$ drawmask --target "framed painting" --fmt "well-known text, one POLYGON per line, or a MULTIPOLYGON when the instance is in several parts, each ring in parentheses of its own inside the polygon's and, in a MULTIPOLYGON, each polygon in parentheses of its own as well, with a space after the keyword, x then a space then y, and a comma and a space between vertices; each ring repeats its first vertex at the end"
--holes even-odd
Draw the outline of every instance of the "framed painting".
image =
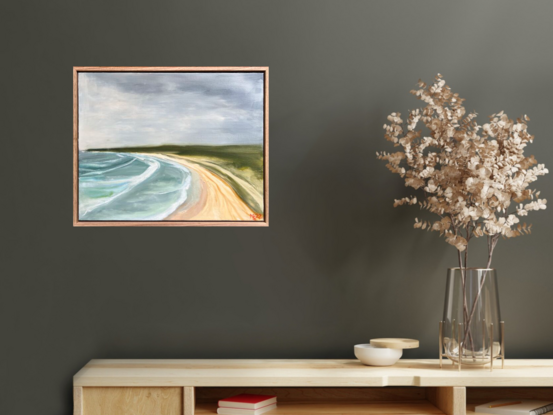
POLYGON ((74 151, 73 226, 268 226, 268 67, 73 67, 74 151))

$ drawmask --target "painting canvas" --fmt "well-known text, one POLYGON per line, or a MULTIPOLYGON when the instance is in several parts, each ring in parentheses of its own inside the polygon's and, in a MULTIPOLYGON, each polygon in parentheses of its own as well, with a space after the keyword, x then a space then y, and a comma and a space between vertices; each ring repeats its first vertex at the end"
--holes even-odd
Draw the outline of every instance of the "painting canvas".
POLYGON ((192 225, 237 226, 268 226, 268 78, 268 68, 120 68, 74 68, 74 226, 188 226, 192 225))

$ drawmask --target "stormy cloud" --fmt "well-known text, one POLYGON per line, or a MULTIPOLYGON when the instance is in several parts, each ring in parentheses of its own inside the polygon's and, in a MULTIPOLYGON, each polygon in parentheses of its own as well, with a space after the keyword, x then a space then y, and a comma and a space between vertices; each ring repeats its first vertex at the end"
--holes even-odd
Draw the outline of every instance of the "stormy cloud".
POLYGON ((190 144, 213 145, 240 144, 261 144, 263 140, 263 73, 219 72, 205 73, 79 73, 79 148, 83 149, 170 144, 186 145, 190 144))

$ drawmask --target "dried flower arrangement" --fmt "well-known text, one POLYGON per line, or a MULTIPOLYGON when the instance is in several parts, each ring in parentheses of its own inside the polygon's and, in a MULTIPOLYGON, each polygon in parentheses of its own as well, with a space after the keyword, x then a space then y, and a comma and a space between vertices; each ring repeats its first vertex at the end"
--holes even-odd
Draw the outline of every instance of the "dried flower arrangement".
POLYGON ((531 233, 531 225, 521 224, 518 217, 527 216, 528 212, 546 209, 546 199, 539 199, 539 192, 527 187, 548 171, 543 164, 537 164, 534 156, 524 157, 524 148, 535 138, 526 131, 529 119, 526 115, 513 122, 503 111, 490 116, 490 122, 480 126, 475 120, 477 113, 466 114, 462 99, 447 86, 439 73, 431 86, 419 81, 419 89, 410 92, 427 105, 423 108, 410 111, 405 123, 397 112, 387 117, 391 124, 384 126, 386 139, 404 150, 392 153, 378 152, 377 157, 388 162, 387 168, 405 179, 405 185, 423 191, 423 198, 419 202, 415 196, 395 200, 394 206, 418 204, 422 208, 438 215, 440 219, 432 223, 428 221, 415 219, 414 227, 430 231, 436 231, 458 250, 459 268, 467 268, 469 242, 474 237, 486 237, 488 244, 488 259, 486 268, 490 268, 494 250, 500 237, 509 238, 531 233), (415 130, 420 120, 430 131, 429 136, 423 136, 421 130, 415 130))

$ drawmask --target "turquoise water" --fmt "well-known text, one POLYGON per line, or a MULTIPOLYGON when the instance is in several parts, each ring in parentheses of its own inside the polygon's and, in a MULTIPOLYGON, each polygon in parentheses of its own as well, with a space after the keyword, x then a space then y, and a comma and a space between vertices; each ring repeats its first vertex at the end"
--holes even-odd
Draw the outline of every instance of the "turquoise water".
POLYGON ((191 181, 190 171, 176 163, 150 156, 127 153, 95 152, 79 152, 79 220, 111 220, 116 221, 163 220, 186 200, 191 181))

